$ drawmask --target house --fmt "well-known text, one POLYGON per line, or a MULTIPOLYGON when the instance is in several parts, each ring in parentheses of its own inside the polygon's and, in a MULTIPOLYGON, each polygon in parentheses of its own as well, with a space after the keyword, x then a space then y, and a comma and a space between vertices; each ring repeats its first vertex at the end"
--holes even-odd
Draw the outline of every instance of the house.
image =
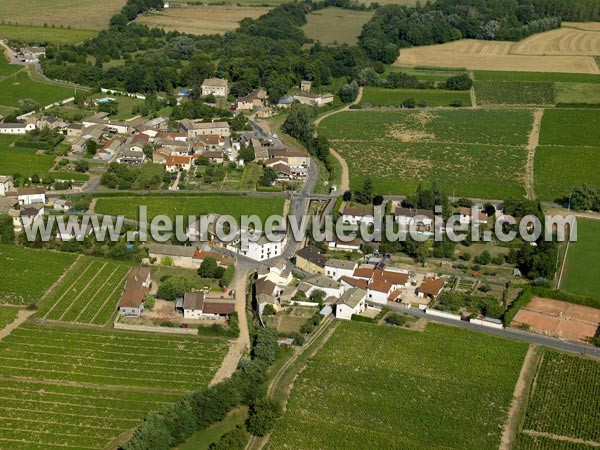
POLYGON ((230 265, 235 264, 236 260, 233 258, 228 257, 221 253, 216 251, 206 250, 196 250, 193 255, 192 260, 195 268, 199 268, 202 263, 206 258, 210 257, 214 258, 219 266, 226 267, 230 265))
POLYGON ((263 119, 272 117, 275 113, 275 111, 270 107, 266 106, 259 109, 256 114, 258 118, 262 118, 263 119))
POLYGON ((314 293, 316 291, 324 291, 327 297, 333 297, 337 298, 345 292, 345 287, 338 282, 326 276, 319 274, 315 274, 305 279, 298 284, 298 290, 304 292, 307 297, 314 293))
POLYGON ((6 123, 2 122, 0 125, 0 134, 8 134, 25 135, 29 131, 36 129, 36 125, 32 123, 23 124, 21 123, 6 123))
POLYGON ((373 225, 375 220, 374 217, 373 212, 364 210, 364 209, 346 206, 342 212, 342 219, 343 223, 353 225, 358 225, 362 224, 369 225, 373 225))
POLYGON ((350 288, 336 301, 334 313, 336 318, 344 320, 351 320, 352 315, 362 313, 366 308, 366 291, 359 288, 350 288))
POLYGON ((313 274, 325 274, 325 268, 328 258, 322 254, 318 247, 314 246, 308 246, 301 249, 296 252, 295 263, 297 267, 305 272, 313 274))
POLYGON ((441 292, 445 285, 444 279, 428 278, 417 288, 417 294, 419 298, 424 298, 428 297, 435 300, 441 292))
POLYGON ((302 80, 300 84, 300 89, 302 92, 306 92, 309 93, 311 89, 312 85, 312 82, 307 80, 302 80))
POLYGON ((154 150, 152 153, 152 162, 156 164, 166 164, 167 160, 171 154, 167 151, 163 149, 157 149, 159 150, 154 150))
POLYGON ((216 164, 222 164, 226 161, 224 153, 221 151, 206 151, 201 154, 196 156, 207 158, 211 163, 216 164))
POLYGON ((330 277, 337 281, 344 276, 352 276, 357 266, 356 261, 351 261, 335 259, 328 259, 325 264, 325 274, 330 277))
POLYGON ((226 248, 249 258, 260 261, 281 256, 287 244, 287 234, 285 231, 277 232, 273 232, 274 241, 272 241, 265 235, 257 231, 252 233, 242 229, 236 240, 226 246, 226 248), (260 234, 257 239, 256 233, 260 234))
POLYGON ((324 94, 320 94, 305 92, 300 92, 294 95, 294 99, 303 104, 319 107, 329 103, 333 102, 334 98, 332 94, 328 93, 324 94))
POLYGON ((46 204, 46 192, 45 188, 39 187, 37 188, 24 188, 18 189, 17 194, 18 201, 19 205, 46 204))
POLYGON ((218 78, 210 78, 204 80, 201 86, 202 97, 203 96, 213 95, 217 97, 227 97, 229 92, 229 88, 228 81, 224 79, 218 78))
POLYGON ((145 164, 146 156, 143 150, 133 147, 132 147, 122 152, 121 156, 117 160, 120 164, 137 165, 145 164))
POLYGON ((275 264, 267 266, 260 266, 257 272, 257 278, 269 280, 278 285, 287 285, 291 284, 294 278, 291 271, 287 267, 284 260, 280 260, 275 264))
POLYGON ((105 112, 99 112, 89 117, 82 120, 83 127, 86 128, 92 127, 98 125, 106 125, 110 122, 108 118, 109 113, 105 112))
POLYGON ((432 211, 421 209, 407 208, 399 206, 394 211, 394 217, 396 221, 400 226, 401 229, 407 230, 411 227, 419 231, 424 231, 429 232, 433 231, 434 217, 432 211))
POLYGON ((73 207, 73 203, 69 201, 61 199, 59 199, 54 201, 53 208, 56 211, 61 211, 66 212, 72 209, 73 207))
POLYGON ((208 295, 201 291, 197 291, 195 292, 189 292, 185 293, 183 301, 183 313, 184 319, 191 319, 195 320, 206 319, 216 319, 223 316, 227 317, 235 311, 235 300, 216 298, 209 298, 208 295))
POLYGON ((67 125, 65 132, 67 137, 79 137, 82 133, 83 128, 84 130, 84 125, 81 123, 72 123, 67 125))
POLYGON ((162 117, 157 117, 149 120, 143 123, 143 126, 149 129, 151 129, 161 131, 166 131, 168 128, 168 118, 164 117, 160 116, 162 117))
POLYGON ((366 291, 368 287, 369 281, 370 280, 348 276, 345 275, 341 277, 339 281, 342 286, 349 287, 355 287, 360 288, 366 291))
POLYGON ((193 261, 194 253, 197 251, 195 247, 177 245, 157 244, 152 244, 148 246, 148 254, 150 259, 156 259, 156 264, 162 264, 191 269, 196 269, 200 266, 193 261))
POLYGON ((291 168, 298 167, 309 167, 311 158, 309 154, 305 151, 268 148, 269 157, 272 159, 281 158, 285 158, 290 166, 291 168))
POLYGON ((149 291, 151 282, 150 269, 145 267, 135 267, 130 270, 125 287, 118 304, 118 309, 121 315, 139 317, 144 309, 143 303, 146 295, 149 291))
POLYGON ((180 127, 181 131, 187 134, 188 139, 194 139, 204 135, 210 135, 212 134, 222 136, 231 136, 230 128, 228 122, 195 122, 189 119, 184 119, 180 121, 180 127))
POLYGON ((343 241, 337 238, 335 240, 327 242, 328 248, 337 250, 350 251, 360 251, 361 247, 361 242, 357 239, 353 239, 349 241, 343 241))
POLYGON ((251 110, 262 107, 267 97, 266 91, 262 89, 257 89, 245 96, 239 97, 236 100, 236 110, 251 110))
POLYGON ((486 224, 488 219, 487 214, 481 212, 479 208, 475 207, 473 209, 465 207, 461 207, 459 211, 459 220, 461 225, 467 225, 473 222, 480 224, 486 224))
POLYGON ((14 187, 13 182, 13 177, 11 176, 0 176, 0 197, 5 197, 8 192, 13 190, 14 187))
POLYGON ((21 48, 14 54, 15 58, 20 62, 25 63, 33 63, 38 62, 40 57, 45 55, 45 47, 24 47, 26 48, 21 48))
POLYGON ((288 108, 296 101, 295 97, 291 96, 283 96, 278 102, 278 106, 282 108, 288 108))
POLYGON ((42 219, 44 212, 44 207, 38 208, 29 206, 21 209, 20 212, 20 221, 23 227, 29 228, 35 223, 42 219))
POLYGON ((45 116, 41 118, 36 122, 37 128, 41 129, 45 128, 52 129, 63 128, 68 125, 57 116, 45 116))
POLYGON ((169 155, 166 159, 166 171, 170 173, 181 172, 187 171, 191 170, 193 157, 189 156, 177 156, 169 155))
POLYGON ((114 138, 106 143, 103 148, 96 153, 95 158, 105 161, 110 161, 117 153, 121 148, 123 144, 121 138, 114 138))
POLYGON ((362 265, 354 270, 351 276, 346 275, 339 280, 345 285, 355 287, 359 287, 367 291, 367 302, 386 306, 392 296, 398 296, 397 290, 410 286, 408 273, 398 271, 381 269, 372 265, 362 265))

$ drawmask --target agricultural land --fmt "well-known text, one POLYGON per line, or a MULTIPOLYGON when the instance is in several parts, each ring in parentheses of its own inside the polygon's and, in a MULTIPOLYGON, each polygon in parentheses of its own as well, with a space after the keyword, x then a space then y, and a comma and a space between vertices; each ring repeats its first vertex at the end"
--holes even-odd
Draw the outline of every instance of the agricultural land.
POLYGON ((327 8, 310 13, 307 17, 307 24, 302 28, 307 37, 325 44, 342 44, 355 45, 364 24, 369 21, 373 13, 370 11, 359 11, 347 10, 339 8, 327 8))
POLYGON ((471 98, 468 92, 440 90, 436 89, 396 89, 374 88, 365 88, 361 102, 364 105, 379 106, 399 106, 408 99, 414 99, 417 105, 433 107, 442 106, 450 106, 454 105, 461 106, 471 106, 471 98))
POLYGON ((367 448, 454 449, 497 449, 515 385, 527 348, 525 344, 479 335, 476 340, 471 333, 459 329, 431 324, 422 333, 347 321, 341 325, 295 381, 285 415, 280 421, 268 444, 268 449, 298 448, 309 449, 332 448, 362 449, 367 448))
POLYGON ((91 38, 97 34, 97 31, 91 30, 86 30, 70 28, 56 28, 39 26, 17 25, 0 24, 0 38, 7 39, 11 41, 21 42, 35 44, 42 42, 58 45, 69 44, 77 44, 91 38))
POLYGON ((566 263, 565 270, 561 284, 561 289, 572 293, 586 296, 597 297, 600 290, 600 281, 597 276, 598 260, 598 255, 600 251, 600 221, 594 220, 587 220, 579 218, 577 222, 577 242, 572 242, 569 246, 566 263))

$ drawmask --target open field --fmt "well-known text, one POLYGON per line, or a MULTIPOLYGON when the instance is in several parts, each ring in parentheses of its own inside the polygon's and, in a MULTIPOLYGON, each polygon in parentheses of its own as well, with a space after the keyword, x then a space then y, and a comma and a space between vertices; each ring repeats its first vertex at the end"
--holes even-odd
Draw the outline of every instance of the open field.
POLYGON ((13 74, 19 70, 22 69, 22 66, 16 65, 11 65, 7 60, 4 55, 4 53, 0 52, 0 77, 3 77, 8 76, 13 74))
POLYGON ((264 220, 271 215, 282 214, 284 198, 252 197, 233 195, 168 196, 163 195, 159 196, 146 196, 126 197, 98 198, 95 209, 97 213, 113 215, 122 215, 135 220, 138 216, 138 207, 145 204, 148 208, 148 218, 161 214, 173 217, 177 215, 199 215, 211 213, 220 214, 229 214, 235 216, 256 214, 264 220))
POLYGON ((93 329, 38 325, 27 323, 14 330, 0 342, 0 367, 4 377, 0 384, 0 406, 3 412, 3 425, 0 429, 0 447, 20 449, 48 448, 58 446, 67 449, 102 449, 125 431, 135 427, 149 411, 158 409, 165 404, 175 402, 186 391, 207 386, 219 366, 228 346, 226 341, 218 338, 202 338, 180 335, 165 335, 144 333, 110 332, 93 329))
MULTIPOLYGON (((98 32, 91 30, 71 29, 21 25, 12 25, 0 24, 0 38, 35 44, 45 42, 57 45, 72 44, 80 43, 94 36, 98 32)), ((0 16, 2 15, 2 11, 0 11, 0 16)))
POLYGON ((312 12, 307 15, 307 23, 302 28, 307 37, 326 44, 342 44, 355 45, 365 23, 369 21, 373 15, 373 11, 355 11, 332 7, 312 12))
POLYGON ((600 142, 600 110, 572 109, 550 109, 545 112, 541 126, 540 145, 586 146, 597 147, 600 142))
POLYGON ((529 430, 600 443, 600 362, 551 351, 546 351, 543 355, 543 360, 539 369, 523 427, 525 431, 529 430))
POLYGON ((524 344, 483 335, 476 335, 461 329, 431 324, 421 333, 390 327, 351 322, 341 324, 324 346, 311 360, 295 382, 285 415, 280 420, 267 445, 267 449, 301 448, 305 450, 328 448, 361 449, 370 448, 435 449, 497 449, 518 376, 527 348, 524 344))
MULTIPOLYGON (((49 155, 40 155, 36 154, 37 150, 33 149, 7 148, 2 139, 0 139, 0 173, 12 175, 16 173, 20 173, 24 176, 29 177, 35 173, 43 179, 54 164, 54 157, 49 155)), ((12 140, 15 138, 11 136, 12 140)))
POLYGON ((572 189, 585 183, 594 186, 600 186, 600 148, 584 147, 542 146, 536 148, 534 168, 535 172, 535 192, 541 200, 551 201, 568 196, 572 189))
POLYGON ((192 34, 221 34, 238 28, 240 21, 247 17, 256 18, 268 12, 270 8, 263 7, 235 6, 190 6, 170 8, 156 13, 147 13, 139 17, 137 21, 154 27, 158 27, 162 28, 166 31, 177 31, 192 34))
POLYGON ((462 106, 471 106, 471 98, 468 91, 453 91, 433 89, 390 89, 371 87, 364 88, 361 103, 376 106, 400 106, 403 101, 411 98, 415 100, 418 105, 424 102, 424 104, 431 107, 442 106, 448 106, 459 101, 462 106))
POLYGON ((600 83, 600 74, 559 73, 545 72, 529 72, 491 71, 474 71, 474 77, 476 81, 537 81, 556 82, 579 83, 600 83))
POLYGON ((51 1, 45 0, 28 0, 25 8, 22 1, 16 0, 3 0, 0 12, 0 21, 9 24, 32 25, 44 26, 43 24, 76 28, 87 30, 98 30, 107 28, 109 20, 125 4, 125 0, 107 0, 100 3, 95 0, 55 0, 51 1))
POLYGON ((593 85, 581 83, 567 83, 557 82, 555 85, 555 99, 557 103, 570 103, 593 104, 600 104, 600 84, 593 84, 593 85))
POLYGON ((346 159, 350 169, 351 187, 358 188, 366 176, 371 176, 377 191, 383 194, 406 194, 414 191, 419 183, 428 184, 434 179, 450 194, 487 198, 519 196, 524 194, 523 181, 525 177, 526 153, 525 146, 532 122, 532 112, 525 110, 477 110, 457 109, 434 111, 350 111, 337 114, 323 120, 319 127, 319 134, 330 138, 333 147, 346 159))
POLYGON ((410 67, 403 67, 391 65, 386 65, 384 74, 382 74, 382 78, 387 78, 387 74, 394 72, 402 72, 415 77, 420 81, 446 81, 449 77, 465 73, 464 71, 453 69, 444 70, 440 68, 410 67))
POLYGON ((19 308, 7 306, 0 306, 0 330, 10 323, 14 321, 17 317, 18 312, 19 308))
POLYGON ((4 245, 0 245, 0 265, 3 269, 2 281, 0 285, 0 303, 20 305, 25 305, 38 302, 43 295, 75 260, 76 255, 51 251, 4 245))
POLYGON ((555 101, 555 90, 553 82, 502 81, 476 81, 474 85, 478 105, 553 105, 555 101))
POLYGON ((533 35, 513 45, 511 49, 511 54, 530 55, 546 55, 550 56, 563 55, 570 55, 591 56, 600 55, 600 29, 590 30, 591 29, 572 28, 566 23, 559 29, 553 30, 533 35))
POLYGON ((16 77, 8 77, 0 81, 0 104, 15 107, 19 107, 19 100, 24 99, 32 99, 39 103, 42 107, 73 96, 75 91, 71 88, 65 87, 32 80, 27 72, 23 71, 18 73, 16 77))
MULTIPOLYGON (((543 56, 543 52, 530 55, 514 53, 513 48, 524 45, 528 40, 516 43, 466 39, 438 45, 425 46, 402 49, 399 57, 393 64, 399 66, 439 66, 465 68, 472 70, 505 71, 552 72, 600 74, 600 70, 593 56, 580 56, 582 47, 575 46, 572 51, 568 51, 563 55, 543 56)), ((535 44, 529 48, 535 48, 535 44)), ((579 33, 588 33, 583 31, 579 33)))
POLYGON ((105 325, 110 317, 114 314, 130 268, 129 266, 85 257, 81 257, 69 270, 59 284, 54 287, 50 296, 44 300, 43 305, 38 312, 37 316, 44 320, 68 322, 101 325, 105 325))
POLYGON ((565 291, 580 295, 589 296, 597 298, 600 297, 600 277, 598 277, 599 264, 598 257, 600 253, 600 221, 578 219, 577 224, 577 242, 573 242, 569 247, 565 269, 562 282, 560 288, 565 291))
POLYGON ((594 337, 600 325, 600 309, 568 303, 563 301, 545 298, 533 297, 531 301, 517 312, 512 322, 512 326, 527 326, 529 331, 568 340, 588 343, 590 338, 594 337))

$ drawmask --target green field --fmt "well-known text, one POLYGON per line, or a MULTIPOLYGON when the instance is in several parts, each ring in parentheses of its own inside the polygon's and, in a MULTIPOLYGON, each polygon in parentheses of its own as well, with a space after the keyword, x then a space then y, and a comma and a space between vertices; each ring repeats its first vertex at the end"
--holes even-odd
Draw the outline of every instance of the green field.
POLYGON ((514 447, 514 450, 592 450, 598 447, 595 447, 568 441, 562 441, 540 436, 532 436, 522 433, 518 436, 518 440, 514 447))
POLYGON ((14 330, 0 342, 0 368, 3 378, 0 382, 0 406, 3 412, 3 424, 0 428, 0 448, 29 449, 59 447, 71 450, 85 448, 102 450, 124 432, 138 425, 148 412, 178 400, 186 391, 206 387, 220 365, 228 346, 227 341, 216 338, 203 338, 181 335, 150 334, 57 326, 43 326, 27 323, 14 330))
POLYGON ((545 72, 521 72, 499 71, 474 71, 474 76, 475 80, 488 81, 540 81, 561 82, 584 83, 600 83, 600 75, 590 74, 563 73, 545 72))
POLYGON ((87 30, 33 26, 14 25, 0 24, 0 37, 10 40, 23 42, 31 44, 37 44, 44 42, 57 45, 74 44, 80 43, 91 38, 97 34, 97 31, 87 30))
POLYGON ((73 262, 77 256, 72 254, 43 250, 38 250, 14 246, 0 245, 0 265, 3 269, 2 281, 0 285, 0 303, 20 305, 26 305, 32 303, 37 303, 44 294, 73 262))
POLYGON ((329 138, 333 146, 346 160, 349 166, 351 187, 356 189, 366 176, 371 176, 377 193, 388 194, 405 194, 413 192, 419 183, 426 184, 435 181, 450 195, 486 198, 499 198, 524 195, 523 183, 526 161, 526 150, 522 146, 526 143, 532 120, 532 112, 525 110, 476 110, 458 109, 434 111, 355 111, 343 112, 325 119, 319 126, 319 134, 329 138))
POLYGON ((335 448, 353 449, 476 450, 497 449, 527 345, 520 343, 430 323, 423 333, 382 326, 344 321, 296 380, 284 416, 278 423, 267 445, 267 449, 312 449, 335 448))
POLYGON ((46 155, 40 155, 36 154, 37 150, 33 149, 9 148, 3 145, 4 139, 0 139, 0 173, 13 175, 19 173, 25 177, 31 177, 31 175, 36 174, 43 180, 54 165, 54 156, 46 155))
POLYGON ((409 67, 405 67, 386 65, 384 75, 383 73, 383 78, 387 78, 387 74, 394 72, 401 72, 416 77, 417 80, 422 81, 430 81, 445 82, 449 77, 466 73, 462 70, 452 69, 430 68, 409 67))
POLYGON ((7 325, 15 320, 17 316, 19 309, 14 307, 6 306, 0 306, 0 329, 3 329, 7 325))
POLYGON ((317 40, 324 44, 342 44, 355 45, 365 23, 369 21, 374 12, 370 11, 356 11, 332 7, 312 12, 307 15, 307 22, 302 28, 306 36, 311 39, 317 40))
POLYGON ((545 112, 542 123, 540 138, 540 145, 588 146, 594 147, 599 145, 600 141, 600 110, 572 109, 550 109, 545 112))
POLYGON ((73 96, 75 91, 71 88, 65 87, 32 80, 26 71, 17 73, 16 81, 14 77, 8 77, 0 81, 0 104, 15 107, 19 107, 19 100, 26 99, 32 99, 39 103, 42 107, 65 99, 73 96))
POLYGON ((0 54, 0 77, 4 77, 10 75, 19 70, 22 69, 22 66, 9 64, 5 57, 4 58, 4 53, 0 54))
POLYGON ((45 320, 100 325, 105 325, 111 316, 115 313, 130 267, 126 265, 84 257, 80 257, 71 267, 59 284, 54 287, 50 296, 45 298, 37 316, 45 320))
POLYGON ((464 106, 471 106, 471 99, 468 91, 454 91, 430 89, 390 89, 368 87, 364 89, 361 103, 376 106, 400 106, 405 100, 413 98, 419 106, 423 101, 426 106, 450 106, 450 104, 458 102, 464 106))
POLYGON ((147 163, 142 168, 140 174, 134 183, 133 188, 136 189, 141 189, 148 185, 154 177, 158 176, 162 184, 162 179, 165 172, 165 165, 161 164, 147 163))
POLYGON ((565 291, 580 295, 589 296, 597 298, 600 297, 600 278, 598 274, 599 265, 598 256, 600 253, 600 221, 577 219, 577 242, 573 242, 569 247, 565 269, 560 288, 565 291))
POLYGON ((110 94, 98 94, 91 97, 94 100, 108 97, 114 99, 118 104, 118 111, 116 115, 111 115, 111 119, 116 120, 125 120, 130 119, 136 115, 133 112, 133 108, 143 105, 143 100, 132 97, 112 95, 110 94))
POLYGON ((595 360, 591 360, 547 350, 543 356, 543 361, 539 369, 530 402, 527 408, 526 418, 523 429, 590 441, 600 442, 600 363, 595 360))
POLYGON ((138 208, 142 205, 148 206, 148 218, 158 215, 166 215, 170 217, 177 215, 199 215, 211 213, 220 214, 227 214, 237 217, 244 215, 256 214, 263 220, 272 215, 283 214, 284 198, 251 197, 236 195, 210 195, 188 196, 172 196, 162 195, 155 196, 115 197, 98 198, 95 209, 97 213, 112 215, 122 215, 135 220, 138 216, 138 208))
POLYGON ((600 104, 600 84, 568 83, 557 83, 555 85, 555 95, 556 103, 592 104, 600 104))
POLYGON ((581 147, 541 146, 536 148, 535 159, 535 193, 541 200, 554 201, 559 198, 567 197, 574 187, 586 184, 593 186, 600 186, 600 148, 581 147))
POLYGON ((509 81, 489 80, 491 81, 476 81, 475 84, 477 103, 481 105, 553 105, 555 101, 554 88, 554 84, 550 82, 509 81))

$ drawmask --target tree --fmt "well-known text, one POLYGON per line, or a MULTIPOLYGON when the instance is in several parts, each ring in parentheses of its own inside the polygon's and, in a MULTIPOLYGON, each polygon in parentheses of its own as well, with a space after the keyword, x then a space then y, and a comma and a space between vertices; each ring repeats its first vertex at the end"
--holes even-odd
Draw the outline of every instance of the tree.
POLYGON ((355 201, 361 204, 367 205, 372 204, 374 196, 373 191, 373 183, 371 177, 366 177, 363 182, 361 189, 357 191, 354 195, 355 201))
POLYGON ((468 90, 472 88, 473 82, 467 74, 462 74, 454 76, 448 78, 446 82, 446 89, 451 90, 468 90))
POLYGON ((413 98, 408 98, 403 101, 402 104, 401 104, 403 108, 407 108, 412 109, 416 107, 416 100, 413 98))
POLYGON ((391 313, 386 317, 385 322, 388 324, 396 326, 403 326, 407 323, 407 319, 405 316, 395 313, 391 313))
POLYGON ((215 278, 216 273, 217 275, 218 264, 215 258, 211 256, 207 256, 203 261, 198 269, 198 273, 200 277, 207 278, 215 278))
POLYGON ((483 205, 483 212, 487 215, 491 217, 495 215, 496 209, 492 204, 488 202, 483 205))
POLYGON ((322 303, 325 299, 327 294, 323 291, 318 289, 314 291, 313 291, 311 295, 310 296, 310 300, 315 303, 322 303))
POLYGON ((351 200, 352 198, 352 192, 350 190, 343 192, 343 201, 347 202, 351 200))
POLYGON ((75 170, 78 172, 83 173, 88 171, 89 169, 89 162, 86 160, 78 160, 75 165, 75 170))
POLYGON ((14 230, 13 221, 12 217, 7 214, 0 214, 0 244, 13 244, 15 239, 15 235, 14 230))
POLYGON ((239 157, 241 157, 246 164, 254 160, 255 158, 255 151, 252 146, 248 146, 241 149, 238 153, 239 157))
POLYGON ((277 311, 276 311, 274 306, 271 304, 266 304, 263 309, 263 310, 262 314, 265 316, 275 315, 277 311))
POLYGON ((32 99, 28 98, 24 99, 19 100, 19 104, 20 108, 19 110, 20 114, 24 114, 32 111, 36 111, 40 109, 41 107, 39 103, 32 99))
POLYGON ((144 305, 145 309, 151 310, 154 308, 156 301, 154 297, 150 294, 146 294, 145 298, 144 299, 144 305))
POLYGON ((243 450, 246 446, 248 439, 248 434, 242 427, 238 426, 235 429, 228 432, 223 435, 217 443, 214 443, 209 446, 209 450, 243 450))
POLYGON ((263 362, 270 365, 275 361, 279 352, 279 347, 277 341, 277 335, 276 331, 270 328, 258 328, 256 331, 252 353, 253 359, 263 362))
POLYGON ((477 264, 486 265, 490 263, 492 259, 492 257, 489 251, 485 250, 478 256, 477 256, 475 260, 477 264))
POLYGON ((359 91, 359 86, 356 81, 352 81, 349 85, 348 83, 343 86, 338 93, 341 101, 345 103, 349 103, 353 101, 357 98, 359 91))
POLYGON ((287 116, 282 126, 282 131, 297 139, 307 146, 311 141, 315 133, 315 126, 313 122, 315 114, 315 109, 307 105, 303 105, 295 102, 290 108, 287 116))
POLYGON ((31 181, 33 184, 37 184, 40 183, 40 178, 37 173, 33 173, 31 177, 31 181))
POLYGON ((97 152, 98 147, 98 143, 92 139, 89 139, 86 143, 86 153, 91 156, 94 156, 97 152))
POLYGON ((193 54, 195 50, 195 46, 194 42, 190 37, 184 36, 180 36, 171 41, 170 48, 173 55, 177 58, 181 59, 186 60, 190 59, 193 54))
POLYGON ((378 206, 382 205, 384 201, 384 197, 381 195, 375 195, 373 198, 373 204, 374 206, 378 206))
POLYGON ((183 296, 188 289, 187 282, 183 277, 179 276, 171 276, 166 279, 160 283, 157 292, 157 296, 162 299, 167 300, 174 300, 179 297, 183 297, 183 296))
POLYGON ((276 420, 280 417, 282 412, 281 407, 275 400, 265 398, 257 401, 250 407, 249 416, 246 423, 248 431, 255 436, 264 436, 273 430, 276 420))
POLYGON ((277 181, 277 174, 275 170, 271 167, 265 166, 263 170, 263 175, 260 177, 258 182, 260 186, 267 187, 268 187, 272 186, 275 181, 276 179, 277 181))

